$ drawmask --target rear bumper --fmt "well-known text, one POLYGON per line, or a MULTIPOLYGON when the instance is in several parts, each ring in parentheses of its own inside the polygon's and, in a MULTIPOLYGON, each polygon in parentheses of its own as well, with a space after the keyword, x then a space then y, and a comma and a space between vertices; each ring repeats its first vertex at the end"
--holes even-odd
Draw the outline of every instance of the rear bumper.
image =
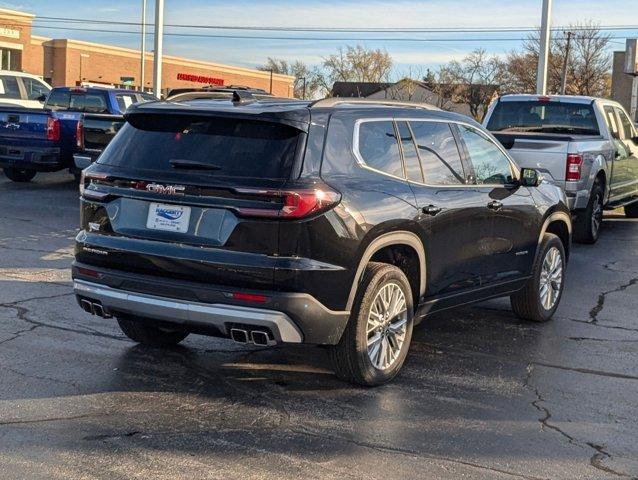
POLYGON ((7 168, 15 168, 33 170, 40 172, 58 171, 68 166, 59 147, 41 147, 0 145, 0 167, 7 168))
POLYGON ((78 302, 87 299, 100 304, 106 316, 122 313, 138 316, 147 320, 178 325, 188 330, 215 336, 229 337, 231 328, 260 327, 272 332, 275 342, 283 343, 335 344, 339 341, 349 318, 349 312, 330 310, 309 294, 265 291, 240 291, 266 296, 267 300, 260 304, 233 300, 232 293, 238 289, 163 278, 93 267, 75 262, 72 271, 75 292, 78 302))

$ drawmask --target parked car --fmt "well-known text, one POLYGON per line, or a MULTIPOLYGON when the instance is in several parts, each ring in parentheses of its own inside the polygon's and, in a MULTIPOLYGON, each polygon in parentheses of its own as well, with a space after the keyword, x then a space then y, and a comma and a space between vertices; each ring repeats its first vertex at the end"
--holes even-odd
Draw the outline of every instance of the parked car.
POLYGON ((77 148, 77 123, 83 113, 110 114, 123 114, 127 107, 137 102, 155 100, 156 98, 149 94, 127 90, 110 89, 99 87, 59 87, 52 90, 47 98, 43 109, 29 109, 17 107, 0 107, 0 165, 8 178, 17 182, 27 182, 33 179, 38 172, 49 172, 69 169, 71 173, 80 173, 74 168, 73 155, 77 148))
POLYGON ((37 76, 21 72, 5 70, 0 70, 0 105, 5 106, 14 106, 29 108, 42 108, 45 100, 52 87, 37 76))
POLYGON ((586 243, 595 243, 599 236, 604 210, 623 207, 627 217, 638 218, 638 140, 636 130, 622 106, 612 101, 588 97, 569 96, 505 95, 492 105, 485 118, 483 123, 502 143, 520 166, 543 169, 551 174, 552 182, 565 190, 569 206, 574 216, 574 240, 586 243))
POLYGON ((95 164, 85 170, 81 188, 81 231, 77 237, 72 273, 77 301, 85 311, 107 318, 115 317, 125 335, 137 342, 157 346, 175 345, 191 333, 213 335, 262 346, 289 343, 329 345, 334 368, 339 377, 365 385, 377 385, 394 378, 406 358, 414 324, 433 312, 494 297, 510 296, 514 313, 533 322, 550 320, 561 300, 571 237, 571 222, 563 191, 541 179, 533 168, 521 172, 498 142, 477 123, 463 116, 413 104, 332 98, 316 102, 288 100, 260 100, 238 91, 230 101, 159 102, 135 105, 126 111, 126 123, 95 164))
POLYGON ((73 155, 75 170, 79 172, 94 163, 102 152, 114 137, 124 124, 125 120, 123 115, 99 114, 83 114, 77 124, 76 134, 77 144, 77 151, 73 155))

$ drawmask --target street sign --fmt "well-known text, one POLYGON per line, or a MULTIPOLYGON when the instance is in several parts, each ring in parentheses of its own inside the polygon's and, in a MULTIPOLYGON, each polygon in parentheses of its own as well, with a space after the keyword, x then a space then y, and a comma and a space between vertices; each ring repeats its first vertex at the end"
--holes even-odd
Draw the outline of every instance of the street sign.
POLYGON ((120 80, 123 85, 131 86, 134 85, 135 79, 135 77, 120 77, 120 80))

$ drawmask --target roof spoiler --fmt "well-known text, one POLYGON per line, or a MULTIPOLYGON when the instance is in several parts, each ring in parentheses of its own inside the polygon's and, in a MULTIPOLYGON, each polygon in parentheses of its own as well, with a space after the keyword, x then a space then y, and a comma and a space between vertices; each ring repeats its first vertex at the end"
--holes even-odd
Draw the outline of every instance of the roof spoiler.
POLYGON ((240 105, 244 105, 252 103, 256 101, 256 98, 249 92, 244 91, 240 90, 234 90, 232 96, 232 100, 233 104, 237 106, 240 105))

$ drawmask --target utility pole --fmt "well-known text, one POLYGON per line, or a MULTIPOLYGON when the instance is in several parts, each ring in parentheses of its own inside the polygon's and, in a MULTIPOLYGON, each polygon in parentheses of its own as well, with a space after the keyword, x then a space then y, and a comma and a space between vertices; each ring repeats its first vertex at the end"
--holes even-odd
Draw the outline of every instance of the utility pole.
POLYGON ((142 11, 141 34, 141 49, 140 72, 140 90, 144 92, 145 82, 145 62, 146 40, 146 20, 147 0, 142 0, 142 11))
POLYGON ((566 44, 564 63, 563 62, 562 78, 560 92, 561 95, 565 95, 566 90, 567 78, 567 73, 569 61, 570 53, 571 39, 573 35, 573 32, 569 31, 565 34, 567 35, 566 44))
POLYGON ((164 0, 156 0, 155 7, 155 25, 154 48, 154 60, 153 83, 154 95, 159 98, 161 97, 162 85, 162 61, 163 37, 164 15, 164 0))
POLYGON ((270 86, 269 93, 272 94, 273 88, 273 71, 274 70, 270 69, 270 86))
POLYGON ((537 78, 537 95, 546 95, 547 91, 547 81, 549 57, 551 16, 552 4, 552 0, 543 0, 541 26, 540 45, 537 78))
POLYGON ((305 100, 306 98, 306 77, 303 77, 303 82, 302 99, 305 100))

